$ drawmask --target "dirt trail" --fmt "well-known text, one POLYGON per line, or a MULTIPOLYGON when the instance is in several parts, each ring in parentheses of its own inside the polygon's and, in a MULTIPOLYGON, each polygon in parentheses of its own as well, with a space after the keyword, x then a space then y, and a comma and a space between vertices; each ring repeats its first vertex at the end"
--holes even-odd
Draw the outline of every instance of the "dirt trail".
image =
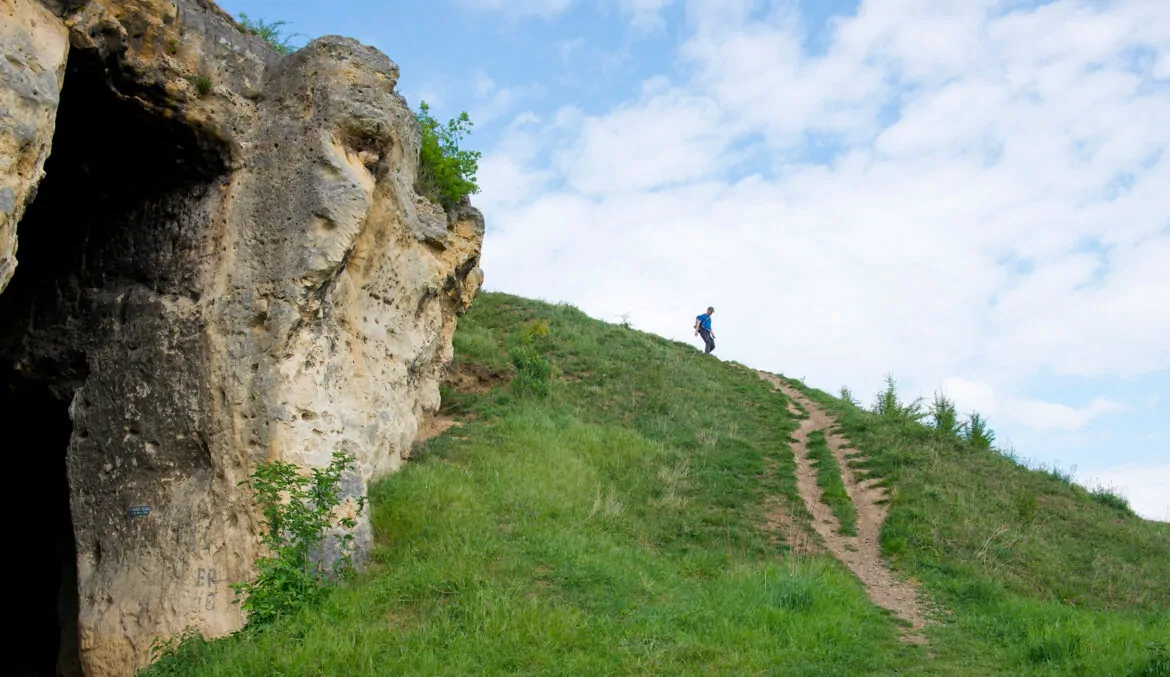
MULTIPOLYGON (((773 374, 759 372, 760 376, 806 410, 809 417, 803 420, 794 435, 796 443, 793 447, 796 463, 797 485, 807 510, 813 517, 813 526, 822 539, 826 548, 861 580, 872 601, 910 623, 911 629, 903 633, 904 641, 921 644, 927 642, 919 632, 925 624, 925 617, 915 587, 895 578, 886 566, 880 554, 880 531, 888 510, 885 492, 870 481, 859 482, 846 459, 847 440, 831 432, 837 425, 836 421, 817 405, 773 374), (808 436, 817 429, 823 431, 840 468, 845 487, 858 512, 858 537, 843 536, 839 532, 839 523, 832 511, 821 499, 822 492, 816 481, 817 472, 808 456, 808 436)), ((804 415, 789 404, 795 415, 804 415)))

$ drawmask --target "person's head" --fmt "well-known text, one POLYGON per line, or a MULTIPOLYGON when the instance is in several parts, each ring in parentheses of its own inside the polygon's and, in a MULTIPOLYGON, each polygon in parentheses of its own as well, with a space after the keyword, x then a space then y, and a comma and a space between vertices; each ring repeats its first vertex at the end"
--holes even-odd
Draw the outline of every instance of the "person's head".
POLYGON ((710 315, 714 313, 715 311, 716 310, 712 307, 708 307, 707 310, 707 314, 710 315))

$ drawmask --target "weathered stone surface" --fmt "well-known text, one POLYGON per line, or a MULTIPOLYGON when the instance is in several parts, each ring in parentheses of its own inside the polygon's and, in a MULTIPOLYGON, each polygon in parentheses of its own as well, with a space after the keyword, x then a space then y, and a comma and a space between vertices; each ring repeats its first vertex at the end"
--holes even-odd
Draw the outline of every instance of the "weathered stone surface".
POLYGON ((0 293, 4 290, 14 271, 16 263, 16 227, 24 212, 25 205, 41 179, 43 166, 48 155, 68 48, 68 32, 64 25, 36 0, 0 0, 0 46, 5 57, 0 62, 0 293))
MULTIPOLYGON (((0 37, 27 36, 30 72, 55 87, 64 69, 66 29, 72 46, 47 176, 16 232, 23 242, 20 268, 0 301, 0 380, 36 384, 68 406, 73 428, 67 459, 77 557, 81 659, 89 676, 122 675, 147 662, 151 640, 193 627, 212 637, 232 632, 244 621, 227 584, 248 577, 259 546, 258 517, 240 483, 259 462, 278 458, 323 466, 336 449, 354 454, 359 466, 346 485, 354 495, 403 464, 423 414, 438 407, 440 375, 449 359, 456 318, 469 306, 483 279, 478 267, 483 217, 467 204, 448 214, 414 192, 420 130, 396 88, 398 69, 387 57, 352 40, 326 36, 284 59, 205 0, 102 0, 49 4, 60 19, 27 0, 0 0, 9 16, 38 17, 38 30, 6 20, 0 37), (195 79, 210 78, 212 91, 200 96, 195 79)), ((29 112, 30 145, 0 147, 1 182, 17 161, 38 169, 47 149, 58 92, 54 88, 29 112)), ((11 214, 0 214, 0 248, 21 214, 36 173, 15 172, 11 214)), ((358 545, 368 547, 369 527, 363 523, 358 545)))

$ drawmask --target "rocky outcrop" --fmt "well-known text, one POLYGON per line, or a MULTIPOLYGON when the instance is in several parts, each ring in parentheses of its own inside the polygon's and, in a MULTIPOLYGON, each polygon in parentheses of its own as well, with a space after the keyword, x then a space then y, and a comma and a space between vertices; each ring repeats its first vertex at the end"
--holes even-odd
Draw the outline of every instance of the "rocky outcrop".
MULTIPOLYGON (((398 468, 409 453, 421 416, 439 406, 438 380, 450 357, 455 322, 479 290, 483 218, 468 204, 446 213, 414 191, 420 129, 395 88, 399 70, 386 56, 353 40, 327 36, 284 58, 205 0, 97 0, 64 2, 0 0, 6 61, 0 70, 0 286, 12 278, 0 301, 0 397, 23 398, 35 389, 68 410, 72 424, 66 458, 76 555, 80 657, 88 675, 123 675, 148 661, 151 641, 192 627, 214 637, 243 624, 228 585, 249 575, 259 546, 258 516, 240 483, 259 462, 285 458, 309 466, 326 464, 334 450, 348 451, 359 461, 346 490, 356 497, 374 480, 398 468)), ((27 418, 0 422, 20 453, 51 453, 27 418)), ((358 545, 369 546, 369 526, 362 526, 358 545)))
POLYGON ((66 27, 47 9, 35 0, 0 0, 0 40, 5 58, 0 61, 0 293, 5 289, 14 272, 16 249, 16 226, 23 216, 25 204, 41 179, 51 140, 68 49, 68 33, 66 27))

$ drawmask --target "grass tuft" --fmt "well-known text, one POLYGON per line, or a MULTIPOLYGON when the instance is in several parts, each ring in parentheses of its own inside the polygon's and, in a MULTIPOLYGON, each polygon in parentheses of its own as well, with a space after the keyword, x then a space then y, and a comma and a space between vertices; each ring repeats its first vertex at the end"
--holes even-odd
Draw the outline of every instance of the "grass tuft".
POLYGON ((214 89, 214 83, 210 76, 204 75, 199 75, 192 78, 192 83, 199 97, 207 97, 214 89))

